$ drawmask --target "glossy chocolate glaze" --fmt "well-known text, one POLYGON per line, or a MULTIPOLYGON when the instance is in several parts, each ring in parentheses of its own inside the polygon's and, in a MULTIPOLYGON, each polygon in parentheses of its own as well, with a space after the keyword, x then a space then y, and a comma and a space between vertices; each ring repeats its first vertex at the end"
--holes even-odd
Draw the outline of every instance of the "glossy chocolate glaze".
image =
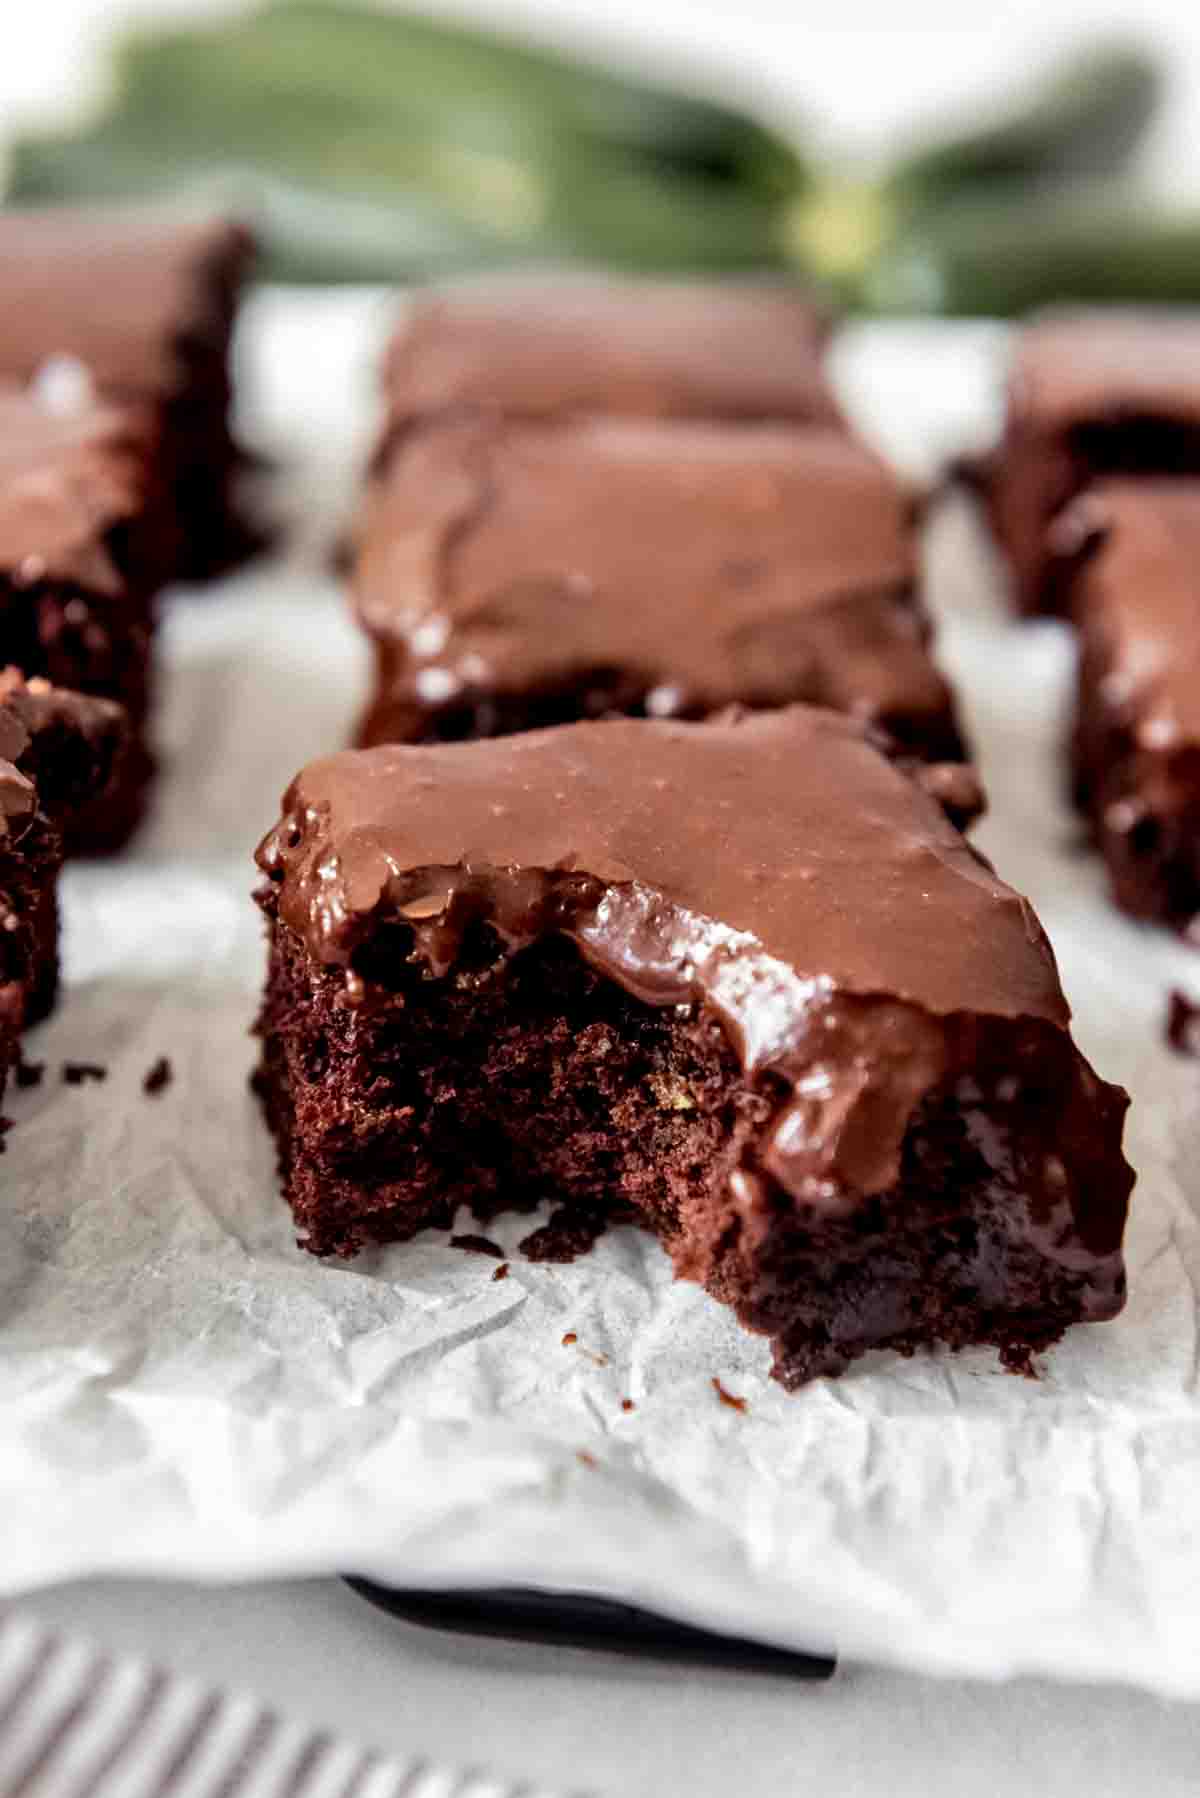
POLYGON ((906 494, 876 457, 844 434, 825 429, 608 419, 523 423, 476 416, 443 419, 399 439, 368 496, 354 589, 359 616, 379 648, 380 691, 367 735, 371 741, 420 737, 435 716, 475 703, 574 690, 582 709, 645 710, 653 716, 702 716, 734 701, 763 708, 803 699, 881 722, 918 746, 934 740, 943 756, 958 752, 951 699, 926 647, 927 623, 914 595, 915 551, 906 494), (608 702, 593 709, 584 703, 593 687, 608 702))
POLYGON ((1081 495, 1057 521, 1050 538, 1053 551, 1078 564, 1071 588, 1073 611, 1082 630, 1103 650, 1106 670, 1105 694, 1111 714, 1132 726, 1142 750, 1167 753, 1200 744, 1200 479, 1146 479, 1101 481, 1081 495))
POLYGON ((123 583, 108 542, 111 531, 140 514, 146 499, 148 460, 153 433, 149 418, 137 408, 85 402, 79 409, 55 411, 30 390, 0 385, 0 579, 17 588, 58 581, 96 593, 118 593, 123 583))
POLYGON ((26 381, 51 357, 67 356, 84 365, 101 390, 166 399, 187 383, 190 357, 221 342, 228 325, 226 292, 231 264, 245 265, 251 253, 251 236, 241 225, 209 215, 189 216, 176 210, 129 206, 0 211, 0 374, 26 381))
POLYGON ((1010 379, 1011 402, 1014 412, 1027 417, 1039 430, 1055 431, 1092 419, 1118 420, 1123 416, 1172 418, 1200 425, 1200 311, 1165 309, 1160 311, 1113 308, 1051 311, 1035 319, 1017 339, 1010 379))
MULTIPOLYGON (((786 1095, 762 1148, 758 1167, 796 1197, 834 1212, 894 1183, 906 1128, 925 1097, 971 1067, 978 1032, 995 1023, 1065 1041, 1089 1090, 1104 1090, 1068 1044, 1068 1014, 1050 948, 1027 902, 1000 881, 922 788, 880 754, 857 724, 832 712, 799 707, 700 725, 635 720, 575 725, 490 742, 344 752, 308 766, 285 795, 283 818, 259 848, 267 906, 322 965, 344 968, 348 1003, 373 1002, 355 955, 383 928, 410 930, 413 953, 435 977, 452 969, 466 930, 484 920, 508 953, 551 933, 566 935, 595 967, 653 1006, 700 1005, 719 1017, 746 1070, 779 1078, 786 1095)), ((746 1207, 761 1207, 760 1173, 739 1174, 746 1207)))
POLYGON ((834 420, 839 416, 820 359, 829 321, 826 310, 802 289, 764 282, 690 282, 586 275, 532 276, 464 282, 416 299, 384 359, 384 391, 389 417, 402 421, 465 405, 530 418, 587 413, 710 418, 834 420))

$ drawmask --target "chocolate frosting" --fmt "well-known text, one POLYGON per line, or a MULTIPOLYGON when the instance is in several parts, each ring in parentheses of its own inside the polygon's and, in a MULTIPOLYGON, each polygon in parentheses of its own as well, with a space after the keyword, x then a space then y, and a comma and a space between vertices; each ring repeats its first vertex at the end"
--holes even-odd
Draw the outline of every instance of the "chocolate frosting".
POLYGON ((465 405, 535 418, 589 412, 635 415, 834 420, 838 414, 820 362, 829 316, 804 290, 762 282, 710 283, 571 275, 507 277, 462 283, 416 300, 386 354, 383 383, 390 416, 403 420, 465 405))
POLYGON ((1103 694, 1109 710, 1136 722, 1135 731, 1140 749, 1167 752, 1200 744, 1200 480, 1139 479, 1101 481, 1082 495, 1056 520, 1051 545, 1059 555, 1078 559, 1080 567, 1073 586, 1074 603, 1082 625, 1104 643, 1108 668, 1103 694))
POLYGON ((40 402, 34 393, 14 386, 0 386, 0 579, 19 587, 49 581, 64 582, 92 592, 119 592, 121 580, 110 550, 109 533, 118 525, 137 516, 144 504, 152 433, 148 417, 134 407, 86 404, 78 411, 57 412, 40 402))
POLYGON ((251 239, 242 227, 225 219, 143 207, 0 211, 0 375, 27 381, 50 357, 67 356, 82 362, 102 390, 163 399, 182 388, 195 346, 219 341, 224 328, 223 270, 250 257, 251 239))
POLYGON ((734 702, 766 707, 801 698, 874 719, 949 720, 950 696, 925 647, 927 625, 914 600, 915 552, 905 495, 883 465, 864 447, 832 429, 613 419, 523 423, 476 415, 433 422, 398 441, 367 502, 355 586, 358 615, 381 646, 381 679, 391 704, 421 716, 476 696, 554 691, 618 670, 653 715, 700 715, 734 702))
POLYGON ((354 967, 355 951, 384 925, 408 924, 414 953, 436 975, 451 970, 467 926, 484 918, 511 950, 552 932, 566 935, 601 972, 653 1005, 700 1004, 718 1016, 746 1069, 776 1075, 788 1091, 763 1152, 763 1166, 791 1193, 831 1206, 894 1181, 905 1129, 920 1101, 958 1067, 965 1019, 1007 1020, 1064 1031, 1069 1017, 1050 948, 1027 902, 1000 881, 923 789, 881 755, 856 723, 831 712, 795 707, 700 725, 628 720, 572 725, 488 742, 350 751, 310 764, 286 793, 282 821, 260 846, 257 861, 271 881, 262 898, 320 964, 345 968, 349 1003, 370 1002, 371 993, 354 967))
POLYGON ((1112 309, 1060 310, 1043 315, 1027 327, 1017 341, 1011 375, 1011 392, 1014 409, 1048 432, 1070 428, 1075 423, 1125 416, 1162 417, 1200 425, 1200 311, 1112 309))

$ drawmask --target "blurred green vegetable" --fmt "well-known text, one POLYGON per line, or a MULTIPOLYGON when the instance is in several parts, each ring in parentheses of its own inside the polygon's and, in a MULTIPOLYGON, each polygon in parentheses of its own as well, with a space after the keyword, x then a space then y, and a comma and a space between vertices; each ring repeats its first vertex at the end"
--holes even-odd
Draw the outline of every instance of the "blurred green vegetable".
POLYGON ((905 155, 890 170, 884 186, 895 210, 908 213, 1023 183, 1038 187, 1054 180, 1116 175, 1126 167, 1158 105, 1163 84, 1157 62, 1140 47, 1113 42, 1086 47, 1036 81, 1028 97, 1013 102, 991 122, 969 128, 905 155))
POLYGON ((184 191, 230 197, 258 215, 265 239, 266 273, 291 278, 397 278, 520 258, 586 260, 635 267, 756 267, 780 263, 779 210, 809 179, 799 156, 780 139, 736 111, 472 31, 331 0, 279 0, 256 13, 209 30, 179 30, 130 40, 118 58, 115 105, 95 127, 77 136, 30 138, 15 146, 10 192, 17 200, 184 191))
POLYGON ((1120 183, 1160 96, 1158 64, 1136 46, 1102 41, 1065 60, 991 120, 907 152, 872 181, 815 172, 795 147, 740 111, 477 30, 344 0, 273 0, 255 12, 206 28, 158 30, 129 39, 117 54, 112 104, 82 133, 26 137, 13 148, 9 197, 23 202, 178 193, 240 207, 259 222, 267 275, 294 280, 406 279, 532 259, 663 270, 800 269, 869 309, 1013 312, 1051 298, 1200 300, 1200 218, 1157 215, 1120 183))
POLYGON ((862 278, 861 300, 870 310, 1008 315, 1060 301, 1188 304, 1200 301, 1200 212, 1156 211, 1128 187, 1068 187, 1039 199, 1019 192, 943 208, 882 252, 862 278))

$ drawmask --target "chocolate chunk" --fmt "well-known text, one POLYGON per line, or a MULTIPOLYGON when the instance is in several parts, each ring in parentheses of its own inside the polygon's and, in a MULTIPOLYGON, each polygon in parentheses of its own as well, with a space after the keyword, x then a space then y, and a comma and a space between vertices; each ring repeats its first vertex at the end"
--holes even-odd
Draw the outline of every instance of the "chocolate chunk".
POLYGON ((1121 1235, 1132 1176, 1119 1151, 1126 1095, 1096 1078, 1073 1044, 1052 954, 1030 908, 968 845, 933 798, 841 715, 798 707, 705 725, 628 721, 568 726, 496 742, 352 751, 311 764, 290 787, 281 821, 258 851, 271 940, 262 1086, 297 1223, 312 1251, 343 1254, 447 1220, 463 1201, 491 1209, 550 1192, 585 1220, 631 1214, 659 1235, 681 1275, 697 1279, 775 1342, 777 1374, 787 1383, 838 1370, 871 1346, 993 1342, 1011 1360, 1053 1342, 1071 1321, 1113 1316, 1124 1299, 1121 1235))

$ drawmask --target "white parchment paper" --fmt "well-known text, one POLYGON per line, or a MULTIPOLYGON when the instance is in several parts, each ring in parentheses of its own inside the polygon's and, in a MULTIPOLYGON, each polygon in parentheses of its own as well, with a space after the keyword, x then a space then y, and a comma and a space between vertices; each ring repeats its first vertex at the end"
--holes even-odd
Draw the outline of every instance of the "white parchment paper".
MULTIPOLYGON (((383 312, 373 296, 263 296, 246 322, 246 401, 258 440, 291 458, 292 549, 208 594, 173 597, 164 630, 163 779, 154 818, 131 854, 108 865, 72 868, 65 884, 67 990, 58 1014, 28 1045, 48 1069, 41 1088, 11 1095, 12 1130, 0 1168, 0 1590, 118 1570, 222 1578, 355 1570, 409 1584, 530 1582, 607 1592, 736 1632, 932 1669, 1109 1677, 1200 1695, 1199 1068, 1166 1052, 1161 1029, 1169 987, 1200 981, 1193 953, 1118 918, 1062 800, 1058 746, 1070 674, 1070 646, 1057 627, 1017 628, 998 607, 995 572, 965 504, 943 506, 929 528, 929 564, 945 659, 960 682, 994 806, 980 838, 1005 875, 1032 896, 1058 950, 1083 1049, 1134 1094, 1128 1149, 1141 1175, 1128 1239, 1131 1303, 1116 1324, 1071 1333, 1034 1383, 1001 1373, 990 1353, 875 1358, 790 1396, 767 1381, 768 1349, 692 1286, 671 1282, 663 1254, 635 1230, 615 1231, 571 1267, 531 1266, 514 1253, 508 1278, 435 1236, 334 1267, 297 1251, 247 1077, 263 956, 248 858, 297 765, 345 736, 366 682, 365 657, 318 552, 369 424, 369 370, 383 312), (106 1063, 105 1084, 63 1085, 64 1059, 106 1063), (142 1076, 165 1053, 174 1082, 148 1098, 142 1076), (744 1414, 719 1403, 712 1377, 747 1401, 744 1414)), ((838 349, 839 372, 858 415, 914 474, 989 428, 999 337, 993 330, 918 327, 861 329, 838 349)), ((510 1251, 531 1224, 516 1217, 490 1229, 510 1251)))

